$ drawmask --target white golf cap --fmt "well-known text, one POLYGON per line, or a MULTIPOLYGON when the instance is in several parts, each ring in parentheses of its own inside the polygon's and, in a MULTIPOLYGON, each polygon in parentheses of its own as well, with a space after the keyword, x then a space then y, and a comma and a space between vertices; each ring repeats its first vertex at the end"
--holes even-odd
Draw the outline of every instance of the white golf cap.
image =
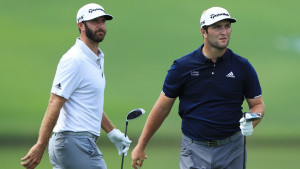
POLYGON ((77 23, 84 21, 92 20, 92 19, 103 16, 107 19, 105 20, 112 20, 113 18, 113 16, 105 13, 105 11, 103 7, 99 5, 94 3, 90 3, 85 5, 78 10, 77 17, 77 23))
POLYGON ((219 7, 213 7, 208 9, 203 12, 201 17, 200 20, 201 29, 204 26, 208 26, 213 24, 219 21, 224 20, 230 20, 231 24, 232 23, 236 22, 236 19, 232 18, 231 18, 229 13, 226 9, 219 7))

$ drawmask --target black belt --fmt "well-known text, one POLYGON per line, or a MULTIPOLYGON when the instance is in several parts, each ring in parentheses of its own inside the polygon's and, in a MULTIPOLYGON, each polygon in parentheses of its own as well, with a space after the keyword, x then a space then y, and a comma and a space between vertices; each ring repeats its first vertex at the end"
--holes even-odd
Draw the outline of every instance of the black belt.
POLYGON ((82 132, 77 132, 69 131, 65 131, 63 132, 58 132, 58 134, 66 135, 77 136, 87 136, 93 138, 96 142, 98 138, 99 137, 89 132, 84 132, 86 131, 82 132))
POLYGON ((239 139, 241 135, 241 131, 237 132, 231 136, 222 140, 205 141, 202 141, 194 140, 183 134, 183 139, 191 141, 192 143, 201 144, 199 145, 214 146, 216 147, 227 144, 228 143, 239 139))

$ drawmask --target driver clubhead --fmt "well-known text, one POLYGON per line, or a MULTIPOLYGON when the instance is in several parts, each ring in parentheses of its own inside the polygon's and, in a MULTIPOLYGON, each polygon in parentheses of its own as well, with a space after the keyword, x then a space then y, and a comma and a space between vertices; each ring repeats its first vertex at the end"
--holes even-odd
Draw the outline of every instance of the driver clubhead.
POLYGON ((262 117, 261 118, 261 113, 257 113, 247 112, 245 114, 245 118, 247 122, 251 121, 255 121, 261 119, 262 117))
POLYGON ((145 110, 141 108, 136 108, 138 109, 135 109, 131 111, 127 114, 127 118, 126 119, 127 121, 135 119, 143 115, 144 113, 145 115, 145 110))

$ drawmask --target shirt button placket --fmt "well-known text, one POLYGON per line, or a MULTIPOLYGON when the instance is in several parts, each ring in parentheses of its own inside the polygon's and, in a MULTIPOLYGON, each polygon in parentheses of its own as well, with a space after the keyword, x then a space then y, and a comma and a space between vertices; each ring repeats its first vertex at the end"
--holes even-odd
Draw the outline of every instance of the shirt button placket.
POLYGON ((98 65, 102 73, 102 78, 103 76, 103 71, 101 65, 100 59, 97 60, 97 65, 98 65))
POLYGON ((212 73, 210 74, 214 75, 215 73, 215 67, 216 65, 214 63, 212 73))

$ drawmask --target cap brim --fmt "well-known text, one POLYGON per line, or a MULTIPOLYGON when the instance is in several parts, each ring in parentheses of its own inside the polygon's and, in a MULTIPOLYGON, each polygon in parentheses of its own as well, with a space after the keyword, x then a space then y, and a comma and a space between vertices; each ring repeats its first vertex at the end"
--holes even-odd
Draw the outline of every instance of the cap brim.
POLYGON ((106 14, 107 15, 102 15, 104 16, 106 20, 112 20, 113 18, 113 16, 112 15, 106 14))
POLYGON ((229 20, 231 23, 235 23, 237 20, 234 18, 223 18, 218 20, 217 20, 211 23, 205 24, 201 26, 201 28, 205 26, 210 26, 220 21, 227 20, 229 20))
POLYGON ((236 19, 232 18, 222 18, 218 20, 217 20, 214 22, 208 25, 216 24, 214 23, 220 22, 218 21, 229 20, 231 23, 235 23, 236 21, 236 19))
POLYGON ((237 20, 233 18, 228 18, 228 21, 229 19, 231 23, 235 23, 237 20))
POLYGON ((92 16, 89 18, 87 18, 81 21, 81 22, 84 21, 89 21, 99 17, 103 17, 107 20, 112 20, 113 18, 113 16, 108 14, 104 14, 100 15, 96 15, 92 16))

